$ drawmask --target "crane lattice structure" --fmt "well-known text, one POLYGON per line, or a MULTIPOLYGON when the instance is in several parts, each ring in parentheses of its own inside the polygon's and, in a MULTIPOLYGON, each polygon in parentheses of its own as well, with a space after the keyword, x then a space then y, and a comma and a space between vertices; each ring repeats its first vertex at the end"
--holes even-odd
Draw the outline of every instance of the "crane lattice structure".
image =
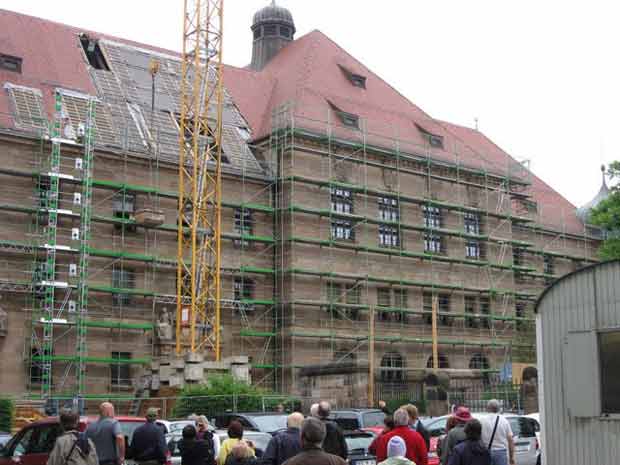
POLYGON ((184 13, 180 126, 179 141, 179 188, 176 347, 177 355, 187 348, 191 353, 212 351, 217 361, 220 356, 220 302, 221 286, 220 282, 221 230, 221 147, 223 96, 222 73, 222 46, 223 0, 184 0, 184 13))

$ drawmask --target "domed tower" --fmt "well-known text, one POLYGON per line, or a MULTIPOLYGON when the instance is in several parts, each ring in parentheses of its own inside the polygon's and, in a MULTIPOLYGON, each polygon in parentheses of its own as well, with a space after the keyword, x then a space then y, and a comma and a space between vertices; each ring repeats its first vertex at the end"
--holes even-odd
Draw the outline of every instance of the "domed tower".
POLYGON ((272 0, 272 3, 255 13, 251 28, 253 32, 253 40, 252 59, 250 67, 255 70, 261 70, 270 60, 274 56, 284 47, 294 39, 294 35, 296 31, 292 15, 288 9, 276 5, 274 0, 272 0))
POLYGON ((602 185, 599 191, 595 197, 590 201, 581 207, 577 209, 576 214, 579 219, 585 223, 583 224, 588 224, 590 214, 593 209, 609 196, 610 191, 606 183, 605 174, 605 166, 603 165, 601 166, 602 178, 602 185))

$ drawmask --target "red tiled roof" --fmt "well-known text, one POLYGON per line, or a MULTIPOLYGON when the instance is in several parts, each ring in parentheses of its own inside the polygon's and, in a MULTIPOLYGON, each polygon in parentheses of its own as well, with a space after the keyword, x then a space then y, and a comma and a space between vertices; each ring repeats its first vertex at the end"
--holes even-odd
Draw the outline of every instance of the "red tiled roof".
MULTIPOLYGON (((428 154, 435 158, 497 173, 505 173, 509 165, 517 165, 516 161, 479 132, 468 128, 438 121, 427 114, 322 33, 316 30, 292 42, 278 53, 261 72, 229 66, 224 69, 225 86, 251 127, 254 139, 268 135, 271 129, 271 116, 274 109, 286 103, 294 103, 297 125, 326 133, 330 104, 361 117, 367 143, 389 148, 398 145, 401 151, 428 154), (417 126, 442 137, 445 150, 436 148, 430 149, 417 126), (366 77, 366 90, 353 86, 338 65, 366 77)), ((0 70, 0 86, 6 82, 41 89, 48 116, 52 114, 53 106, 52 94, 55 86, 90 94, 97 93, 75 36, 84 31, 93 36, 143 48, 155 52, 175 55, 179 53, 0 9, 0 53, 23 57, 21 74, 0 70)), ((583 225, 574 214, 575 207, 541 180, 532 174, 532 194, 542 207, 542 224, 577 234, 583 231, 583 225)), ((7 93, 0 90, 0 124, 4 126, 10 109, 7 93)), ((334 135, 353 139, 361 137, 361 132, 340 127, 334 129, 334 135)))

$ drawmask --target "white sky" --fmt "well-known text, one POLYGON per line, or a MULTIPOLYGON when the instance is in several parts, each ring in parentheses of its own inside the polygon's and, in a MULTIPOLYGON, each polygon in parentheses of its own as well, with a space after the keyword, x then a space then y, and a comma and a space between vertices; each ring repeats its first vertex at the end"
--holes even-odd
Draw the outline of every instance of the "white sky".
MULTIPOLYGON (((280 4, 290 9, 295 19, 298 37, 318 28, 433 117, 472 127, 476 116, 483 132, 519 160, 529 159, 534 172, 574 203, 580 205, 591 199, 600 187, 599 164, 620 158, 620 135, 617 130, 620 119, 620 60, 618 55, 620 3, 609 0, 381 0, 277 0, 280 4)), ((0 7, 174 50, 180 50, 183 0, 109 0, 103 1, 71 0, 0 0, 0 7)), ((266 0, 225 0, 225 63, 244 67, 249 62, 251 54, 251 20, 254 12, 270 2, 266 0)))

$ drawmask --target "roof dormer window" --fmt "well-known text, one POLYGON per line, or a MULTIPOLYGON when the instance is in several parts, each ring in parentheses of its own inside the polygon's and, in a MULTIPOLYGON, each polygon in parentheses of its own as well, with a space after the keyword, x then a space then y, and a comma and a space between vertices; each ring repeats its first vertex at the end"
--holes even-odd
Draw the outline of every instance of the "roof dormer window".
POLYGON ((341 120, 344 126, 350 127, 354 128, 359 129, 359 116, 357 115, 345 112, 338 112, 337 114, 341 120))
POLYGON ((99 41, 91 38, 85 34, 80 34, 80 42, 89 63, 94 69, 99 70, 110 71, 110 68, 99 44, 99 41))
POLYGON ((434 134, 420 126, 420 125, 416 124, 417 129, 420 131, 424 139, 426 139, 431 147, 443 149, 444 146, 443 141, 443 136, 434 134))
POLYGON ((366 87, 366 76, 356 73, 341 65, 338 65, 347 78, 353 86, 365 89, 366 87))
POLYGON ((18 57, 12 56, 10 55, 0 54, 0 69, 6 70, 18 73, 21 73, 22 63, 22 59, 18 57))

